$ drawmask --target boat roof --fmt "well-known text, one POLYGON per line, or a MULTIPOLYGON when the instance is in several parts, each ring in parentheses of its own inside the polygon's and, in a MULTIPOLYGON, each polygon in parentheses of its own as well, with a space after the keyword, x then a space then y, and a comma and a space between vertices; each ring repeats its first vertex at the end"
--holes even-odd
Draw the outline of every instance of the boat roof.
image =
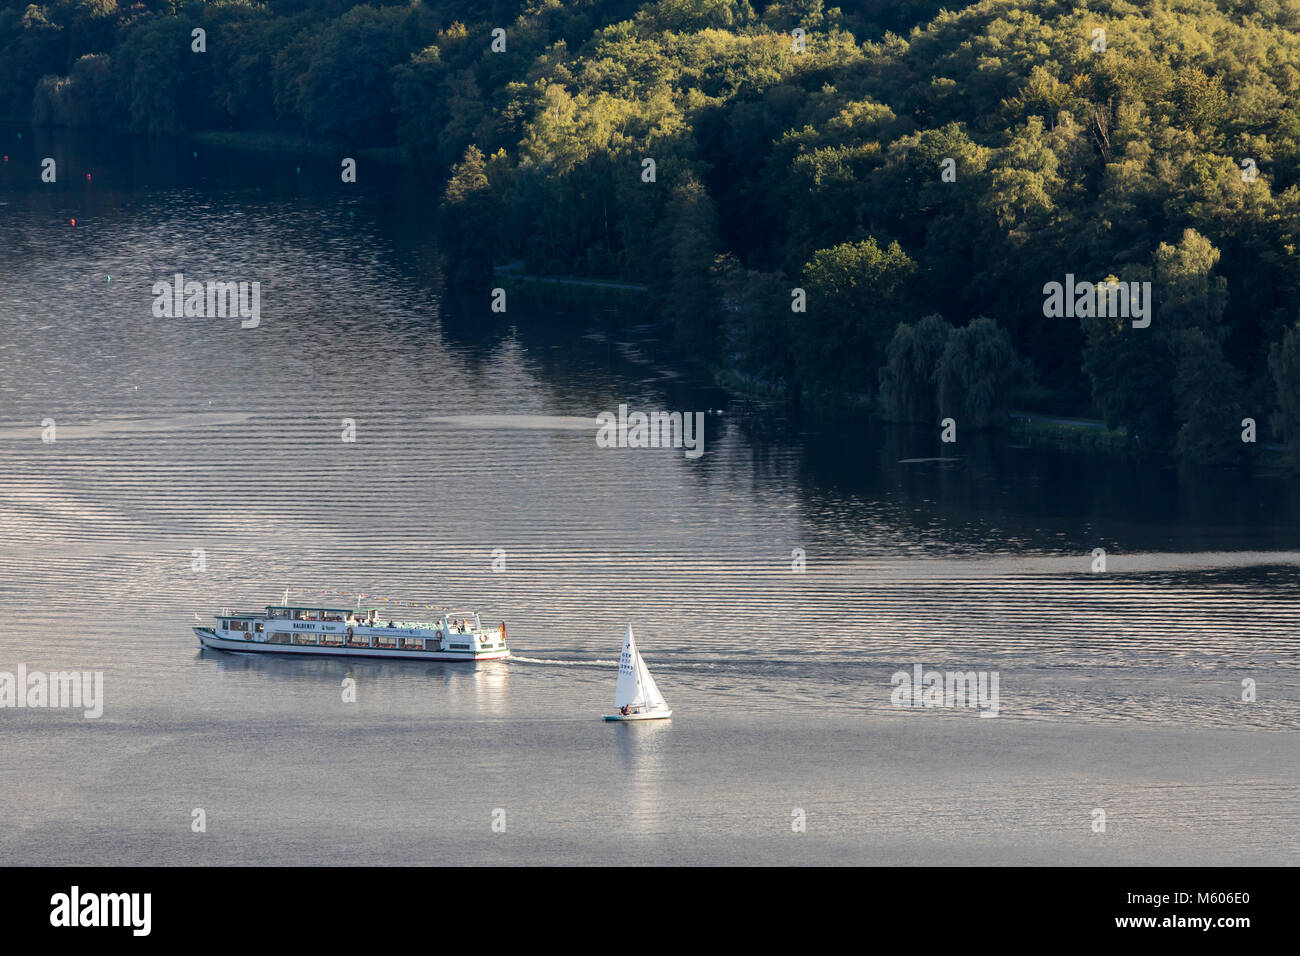
POLYGON ((272 609, 291 610, 309 610, 326 611, 347 614, 356 614, 372 612, 378 612, 382 609, 376 606, 348 607, 343 608, 313 604, 280 604, 266 606, 268 611, 272 609))
POLYGON ((302 604, 286 604, 268 605, 266 609, 301 610, 311 610, 358 614, 373 612, 378 613, 398 611, 409 611, 418 609, 431 610, 451 615, 475 615, 476 611, 468 609, 447 608, 442 609, 417 606, 409 607, 401 605, 387 605, 383 606, 365 605, 358 607, 341 607, 304 603, 302 604))
MULTIPOLYGON (((382 616, 391 617, 394 612, 411 612, 414 608, 390 605, 384 606, 364 605, 360 607, 341 607, 304 603, 302 604, 277 604, 265 606, 266 610, 309 611, 336 613, 344 615, 367 616, 372 613, 382 616)), ((477 612, 472 610, 450 608, 443 610, 425 607, 424 610, 434 610, 436 614, 451 616, 476 616, 477 612)), ((227 618, 255 617, 260 612, 252 611, 228 611, 217 616, 227 618)))

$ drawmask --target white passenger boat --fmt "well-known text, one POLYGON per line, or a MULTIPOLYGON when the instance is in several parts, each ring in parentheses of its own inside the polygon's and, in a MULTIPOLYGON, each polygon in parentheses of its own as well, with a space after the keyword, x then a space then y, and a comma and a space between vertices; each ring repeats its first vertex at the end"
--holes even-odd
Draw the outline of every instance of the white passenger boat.
POLYGON ((506 660, 510 657, 504 622, 498 627, 485 628, 476 612, 448 610, 424 621, 400 619, 381 615, 378 607, 339 608, 289 603, 267 606, 263 612, 224 612, 216 617, 214 626, 197 626, 193 628, 203 647, 235 652, 452 661, 506 660))
POLYGON ((616 714, 603 716, 605 721, 634 721, 670 718, 672 714, 658 688, 636 646, 632 630, 629 623, 621 656, 615 694, 616 714))

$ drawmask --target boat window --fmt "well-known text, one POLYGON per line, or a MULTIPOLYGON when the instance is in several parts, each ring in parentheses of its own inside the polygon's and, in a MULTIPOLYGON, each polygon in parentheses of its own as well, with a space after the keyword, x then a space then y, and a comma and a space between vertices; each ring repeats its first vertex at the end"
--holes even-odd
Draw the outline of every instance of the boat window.
POLYGON ((293 635, 295 644, 304 645, 313 645, 317 644, 317 635, 314 633, 304 633, 298 632, 293 635))
POLYGON ((321 620, 328 622, 342 622, 344 616, 339 612, 322 612, 321 620))
POLYGON ((270 608, 268 612, 268 617, 271 619, 290 619, 290 611, 286 608, 270 608))
POLYGON ((318 620, 318 611, 315 609, 300 609, 296 615, 296 619, 302 621, 314 621, 318 620))
POLYGON ((262 633, 264 630, 264 624, 261 622, 256 622, 254 628, 257 633, 262 633))
POLYGON ((424 643, 422 639, 406 638, 401 639, 401 645, 403 649, 412 650, 422 650, 424 643))

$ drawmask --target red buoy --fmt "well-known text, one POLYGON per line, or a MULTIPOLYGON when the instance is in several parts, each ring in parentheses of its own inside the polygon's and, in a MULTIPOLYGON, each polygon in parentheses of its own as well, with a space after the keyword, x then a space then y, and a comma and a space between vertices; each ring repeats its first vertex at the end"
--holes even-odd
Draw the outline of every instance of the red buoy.
POLYGON ((91 178, 91 174, 87 173, 86 176, 87 181, 90 181, 92 177, 91 178))
POLYGON ((71 220, 71 225, 74 229, 75 228, 76 222, 75 218, 71 220))

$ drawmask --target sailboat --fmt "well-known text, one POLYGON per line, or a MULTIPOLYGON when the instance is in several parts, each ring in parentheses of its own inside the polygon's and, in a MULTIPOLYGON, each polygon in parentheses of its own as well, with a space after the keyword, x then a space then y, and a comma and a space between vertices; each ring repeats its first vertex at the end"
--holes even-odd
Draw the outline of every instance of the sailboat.
POLYGON ((619 666, 615 695, 615 703, 618 713, 604 716, 604 721, 625 721, 663 719, 671 717, 672 713, 649 672, 647 667, 636 646, 631 624, 627 628, 619 666))

